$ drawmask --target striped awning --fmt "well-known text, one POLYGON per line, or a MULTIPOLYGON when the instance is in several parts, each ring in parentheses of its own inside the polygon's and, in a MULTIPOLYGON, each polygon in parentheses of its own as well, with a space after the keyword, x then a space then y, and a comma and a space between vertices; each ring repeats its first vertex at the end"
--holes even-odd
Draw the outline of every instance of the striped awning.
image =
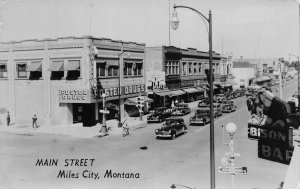
POLYGON ((52 62, 50 65, 49 69, 47 70, 52 71, 64 71, 63 67, 64 63, 63 61, 58 61, 60 62, 52 62))
POLYGON ((80 61, 69 61, 66 65, 64 69, 66 71, 68 71, 79 70, 80 66, 80 61))
POLYGON ((28 65, 27 70, 28 71, 36 71, 41 72, 42 70, 42 62, 32 62, 32 63, 28 65))

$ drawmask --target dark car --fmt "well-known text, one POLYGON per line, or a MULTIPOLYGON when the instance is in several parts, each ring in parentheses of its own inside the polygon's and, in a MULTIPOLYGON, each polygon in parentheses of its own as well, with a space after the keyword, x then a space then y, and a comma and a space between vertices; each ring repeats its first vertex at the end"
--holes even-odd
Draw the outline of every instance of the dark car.
POLYGON ((194 116, 190 118, 190 125, 204 125, 210 122, 210 109, 207 107, 203 107, 205 108, 201 108, 195 111, 195 115, 194 116))
MULTIPOLYGON (((208 107, 210 103, 210 98, 208 97, 205 98, 199 101, 198 106, 199 108, 204 107, 208 107)), ((217 98, 218 97, 214 96, 213 102, 216 102, 217 98)))
POLYGON ((171 116, 172 109, 167 108, 163 107, 157 107, 159 108, 155 108, 153 112, 147 117, 147 123, 154 122, 161 122, 165 120, 167 118, 171 116))
POLYGON ((234 105, 233 101, 226 101, 228 102, 223 102, 222 105, 222 112, 227 113, 225 112, 229 113, 232 112, 236 110, 236 105, 234 105))
POLYGON ((222 104, 218 103, 214 103, 213 105, 214 113, 214 117, 222 116, 222 104))
POLYGON ((216 97, 216 102, 221 102, 219 101, 227 100, 227 96, 226 98, 225 94, 217 94, 216 97))
POLYGON ((175 139, 177 135, 181 134, 185 134, 187 130, 187 128, 184 122, 183 118, 173 117, 171 117, 166 119, 162 127, 158 129, 155 130, 155 135, 156 133, 157 138, 162 137, 169 137, 173 139, 175 139))
POLYGON ((180 116, 188 114, 192 111, 191 110, 188 105, 189 104, 183 103, 179 103, 181 104, 177 104, 174 109, 174 110, 171 114, 171 115, 176 116, 180 116))

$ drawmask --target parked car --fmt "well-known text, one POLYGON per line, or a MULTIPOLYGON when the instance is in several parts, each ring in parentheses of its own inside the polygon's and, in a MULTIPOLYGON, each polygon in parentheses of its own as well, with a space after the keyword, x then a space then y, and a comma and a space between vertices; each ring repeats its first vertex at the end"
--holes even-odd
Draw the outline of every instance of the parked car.
POLYGON ((198 107, 205 107, 209 106, 210 102, 210 99, 209 98, 205 98, 201 100, 200 100, 198 104, 198 107))
POLYGON ((169 137, 173 139, 174 139, 180 134, 184 134, 187 132, 187 128, 184 122, 183 118, 173 117, 171 117, 166 119, 162 127, 158 129, 155 130, 155 133, 157 138, 162 137, 169 137))
POLYGON ((176 116, 180 116, 188 114, 192 111, 191 110, 188 105, 189 104, 183 103, 181 103, 176 105, 174 111, 170 114, 176 116))
POLYGON ((236 105, 233 105, 235 104, 231 101, 227 101, 229 102, 222 103, 222 112, 225 112, 223 113, 228 112, 230 112, 228 113, 235 111, 236 109, 236 105))
POLYGON ((214 117, 222 116, 222 105, 219 103, 215 103, 213 104, 214 108, 214 117))
POLYGON ((167 118, 171 116, 172 110, 173 109, 162 107, 157 107, 159 108, 155 108, 153 112, 151 112, 151 113, 147 118, 147 123, 156 122, 161 122, 165 120, 167 118))
POLYGON ((210 109, 207 107, 203 107, 205 108, 201 108, 195 111, 195 115, 194 116, 190 118, 190 125, 205 125, 210 122, 210 109))
POLYGON ((216 97, 216 102, 219 102, 225 99, 227 99, 227 97, 223 94, 217 94, 216 97))

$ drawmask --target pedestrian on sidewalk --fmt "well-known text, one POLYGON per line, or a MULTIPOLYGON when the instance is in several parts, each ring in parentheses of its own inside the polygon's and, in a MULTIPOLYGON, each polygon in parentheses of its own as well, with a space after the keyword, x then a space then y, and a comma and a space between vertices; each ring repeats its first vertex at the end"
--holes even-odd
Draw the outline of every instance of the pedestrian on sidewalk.
POLYGON ((10 124, 10 114, 8 110, 7 114, 7 118, 6 116, 7 122, 7 126, 11 125, 10 124))
POLYGON ((34 128, 38 128, 37 123, 37 117, 35 113, 32 118, 32 127, 34 128))

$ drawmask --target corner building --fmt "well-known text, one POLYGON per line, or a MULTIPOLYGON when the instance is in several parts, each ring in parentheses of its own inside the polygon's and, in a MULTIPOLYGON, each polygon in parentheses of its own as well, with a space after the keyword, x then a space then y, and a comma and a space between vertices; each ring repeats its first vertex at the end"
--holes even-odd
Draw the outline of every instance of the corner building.
POLYGON ((23 124, 30 124, 33 114, 37 114, 39 124, 54 125, 71 125, 75 123, 81 123, 85 126, 92 126, 102 121, 102 115, 98 111, 103 108, 103 102, 102 94, 106 93, 106 106, 110 113, 105 116, 109 119, 113 117, 120 112, 121 120, 130 115, 138 111, 134 105, 126 105, 126 101, 134 98, 145 93, 144 63, 145 45, 132 42, 125 42, 102 38, 96 38, 89 36, 82 37, 69 37, 53 39, 33 40, 27 40, 16 42, 0 43, 0 108, 2 112, 10 111, 12 122, 23 124))

